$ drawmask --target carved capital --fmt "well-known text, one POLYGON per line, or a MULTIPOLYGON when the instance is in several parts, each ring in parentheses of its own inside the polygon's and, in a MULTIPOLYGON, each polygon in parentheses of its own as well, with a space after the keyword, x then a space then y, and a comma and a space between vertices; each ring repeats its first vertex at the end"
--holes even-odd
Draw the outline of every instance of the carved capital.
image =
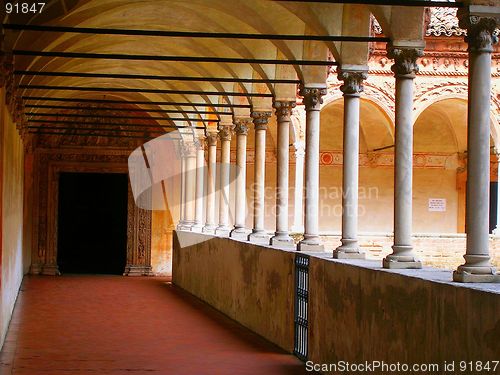
POLYGON ((217 146, 218 134, 215 132, 209 132, 207 135, 205 140, 208 146, 217 146))
POLYGON ((301 85, 299 92, 300 95, 304 98, 303 101, 307 109, 314 109, 319 110, 320 105, 323 103, 322 97, 327 94, 327 89, 323 88, 305 87, 301 85))
POLYGON ((419 57, 423 56, 423 49, 419 48, 405 48, 395 47, 388 45, 387 49, 387 53, 389 58, 394 59, 395 63, 392 65, 391 69, 397 77, 406 76, 409 78, 414 78, 416 73, 419 71, 417 60, 419 57))
POLYGON ((278 118, 278 122, 289 122, 292 112, 293 108, 297 105, 295 101, 274 101, 273 105, 276 111, 276 114, 278 118))
POLYGON ((194 157, 196 156, 197 146, 196 142, 192 141, 183 141, 181 145, 181 153, 182 157, 194 157))
POLYGON ((253 122, 255 127, 255 130, 267 130, 268 121, 271 115, 271 112, 263 111, 257 111, 251 113, 251 117, 253 118, 253 122))
POLYGON ((344 82, 344 83, 340 88, 344 95, 355 96, 359 95, 364 90, 363 85, 363 81, 368 78, 367 72, 363 71, 347 71, 339 70, 338 79, 344 82))
POLYGON ((232 135, 232 130, 233 126, 231 125, 219 125, 218 130, 219 130, 218 134, 221 141, 231 141, 232 135))
POLYGON ((483 17, 467 14, 460 16, 459 12, 460 21, 459 19, 459 26, 467 30, 467 36, 463 39, 468 43, 469 51, 478 52, 485 52, 489 53, 493 52, 493 45, 498 42, 498 37, 494 33, 497 26, 497 20, 494 18, 483 17))
POLYGON ((195 146, 197 150, 201 150, 204 149, 205 141, 205 136, 200 136, 194 140, 195 146))
POLYGON ((235 118, 234 121, 235 127, 235 131, 237 135, 245 135, 245 137, 248 133, 249 127, 252 122, 252 118, 235 118))

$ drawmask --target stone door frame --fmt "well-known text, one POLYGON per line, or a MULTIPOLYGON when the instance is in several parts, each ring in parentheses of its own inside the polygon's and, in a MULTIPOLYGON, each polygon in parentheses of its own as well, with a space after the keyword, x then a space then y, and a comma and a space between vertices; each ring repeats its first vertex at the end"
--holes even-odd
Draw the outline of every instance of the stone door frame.
MULTIPOLYGON (((30 268, 30 274, 56 275, 60 274, 57 262, 57 254, 59 190, 59 177, 61 173, 69 172, 76 173, 128 173, 127 164, 123 162, 124 155, 102 155, 104 160, 99 162, 99 157, 94 155, 94 161, 78 160, 73 159, 89 159, 86 155, 71 154, 70 161, 65 160, 65 154, 39 154, 38 172, 35 176, 35 188, 33 214, 33 233, 32 264, 30 268)), ((151 275, 151 212, 138 208, 135 204, 129 183, 127 208, 127 235, 126 264, 124 275, 136 276, 151 275)))

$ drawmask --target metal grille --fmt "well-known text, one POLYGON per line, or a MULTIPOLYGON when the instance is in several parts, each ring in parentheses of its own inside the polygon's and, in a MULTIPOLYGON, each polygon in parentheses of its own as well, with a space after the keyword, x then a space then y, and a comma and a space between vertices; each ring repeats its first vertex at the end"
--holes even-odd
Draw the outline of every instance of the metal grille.
POLYGON ((307 255, 300 254, 296 254, 295 263, 295 312, 294 316, 295 326, 295 335, 294 354, 303 361, 307 360, 308 348, 308 280, 309 258, 307 255))

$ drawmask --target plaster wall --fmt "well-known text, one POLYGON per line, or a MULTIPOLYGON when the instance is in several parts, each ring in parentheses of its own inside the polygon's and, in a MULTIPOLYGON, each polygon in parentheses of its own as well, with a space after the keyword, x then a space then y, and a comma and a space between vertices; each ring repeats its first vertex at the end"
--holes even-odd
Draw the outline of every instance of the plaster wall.
MULTIPOLYGON (((1 119, 2 132, 0 132, 0 152, 2 156, 2 171, 1 175, 2 191, 1 228, 2 232, 1 241, 1 282, 0 333, 0 344, 2 344, 7 330, 23 276, 24 262, 29 260, 23 258, 23 184, 24 174, 23 145, 10 115, 3 104, 2 104, 1 119)), ((4 88, 0 92, 0 103, 4 102, 4 88)))

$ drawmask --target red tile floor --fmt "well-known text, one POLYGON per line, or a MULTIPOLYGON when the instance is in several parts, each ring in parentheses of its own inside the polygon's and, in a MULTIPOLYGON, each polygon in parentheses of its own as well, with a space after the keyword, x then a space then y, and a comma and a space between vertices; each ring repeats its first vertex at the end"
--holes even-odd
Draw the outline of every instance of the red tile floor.
POLYGON ((164 278, 136 278, 99 275, 67 275, 60 277, 26 277, 19 296, 4 347, 0 355, 0 374, 31 375, 114 374, 157 374, 161 375, 180 374, 207 375, 212 374, 305 374, 305 366, 299 361, 195 298, 173 286, 164 278))

